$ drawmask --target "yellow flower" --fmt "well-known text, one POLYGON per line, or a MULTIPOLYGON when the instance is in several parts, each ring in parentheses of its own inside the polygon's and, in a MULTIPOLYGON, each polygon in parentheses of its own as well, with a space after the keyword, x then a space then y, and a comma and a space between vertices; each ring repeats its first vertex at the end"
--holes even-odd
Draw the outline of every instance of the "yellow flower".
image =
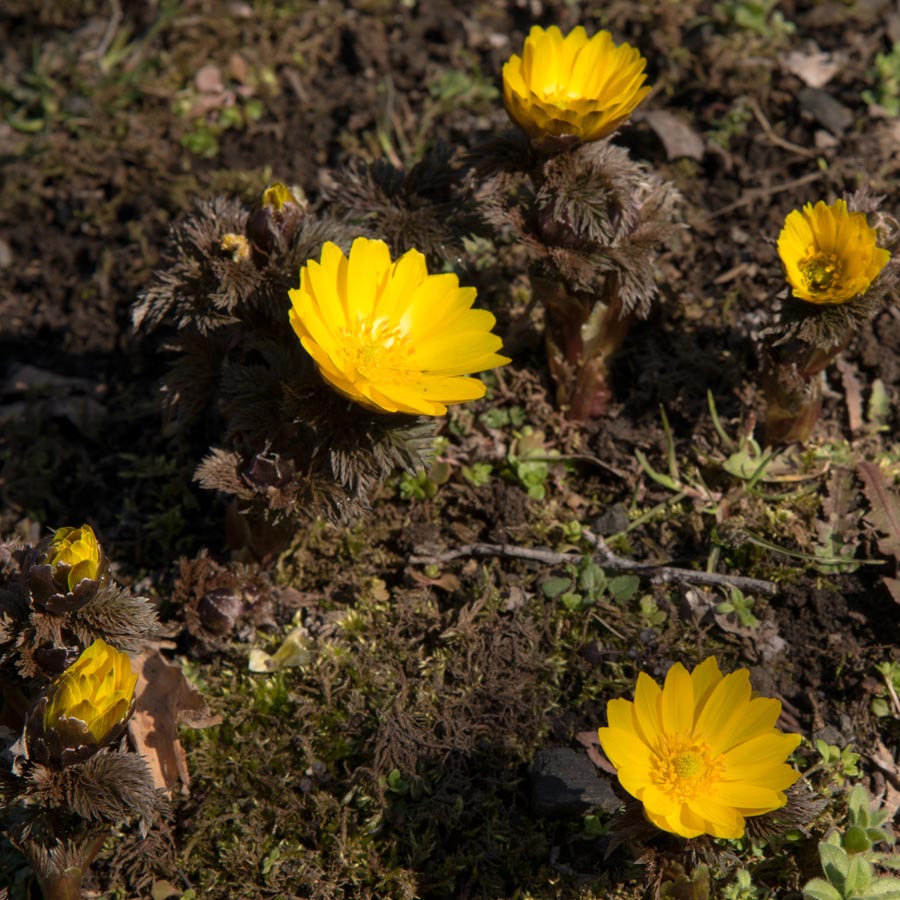
POLYGON ((49 689, 43 719, 44 731, 48 732, 56 726, 61 724, 63 732, 68 730, 61 720, 76 719, 83 722, 94 739, 100 744, 118 724, 123 724, 131 705, 138 674, 132 672, 129 657, 97 638, 53 683, 49 689))
POLYGON ((99 578, 101 563, 101 548, 90 526, 85 524, 79 528, 68 527, 60 528, 55 532, 48 551, 48 563, 53 570, 54 576, 59 576, 61 583, 67 583, 69 590, 74 590, 77 584, 85 578, 95 580, 99 578))
POLYGON ((815 206, 808 202, 802 209, 790 212, 778 239, 778 249, 793 296, 815 304, 841 304, 865 292, 890 258, 890 252, 876 246, 876 231, 868 226, 865 214, 858 212, 849 212, 845 201, 837 200, 831 207, 820 200, 815 206))
POLYGON ((778 700, 752 696, 747 669, 724 676, 711 656, 690 673, 680 664, 675 664, 667 674, 663 689, 645 673, 639 674, 634 703, 620 698, 609 701, 607 708, 609 727, 599 729, 600 744, 616 769, 621 787, 642 802, 647 818, 659 828, 689 838, 703 834, 734 839, 744 834, 744 818, 774 811, 787 803, 783 791, 800 777, 785 761, 801 740, 800 734, 785 734, 774 727, 782 708, 778 700))
POLYGON ((310 259, 300 272, 300 287, 291 291, 290 324, 325 379, 343 395, 373 410, 428 415, 445 415, 447 404, 482 398, 486 385, 465 375, 509 363, 509 359, 495 353, 502 345, 501 339, 490 332, 496 320, 488 311, 471 309, 477 290, 459 286, 456 274, 428 274, 424 256, 416 250, 409 250, 393 263, 386 243, 357 237, 347 258, 331 241, 324 245, 320 263, 310 259))
POLYGON ((613 132, 632 112, 650 91, 650 86, 644 86, 646 61, 637 49, 627 44, 615 45, 609 32, 601 31, 589 39, 583 26, 576 27, 564 38, 559 28, 553 25, 546 30, 534 25, 525 42, 523 56, 513 55, 504 65, 502 74, 505 106, 510 116, 531 138, 572 135, 584 141, 596 141, 613 132))

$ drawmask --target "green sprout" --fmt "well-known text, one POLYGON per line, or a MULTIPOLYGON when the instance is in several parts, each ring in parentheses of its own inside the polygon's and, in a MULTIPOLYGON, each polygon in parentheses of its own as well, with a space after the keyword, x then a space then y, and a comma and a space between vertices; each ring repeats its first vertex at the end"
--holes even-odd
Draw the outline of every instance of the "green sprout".
POLYGON ((857 855, 852 857, 840 847, 826 842, 821 842, 819 848, 822 867, 826 877, 813 879, 803 887, 803 896, 812 900, 900 900, 900 879, 892 877, 880 877, 875 874, 873 865, 865 857, 857 855))
POLYGON ((848 794, 848 826, 841 838, 841 846, 849 853, 868 853, 876 843, 894 844, 894 835, 882 827, 890 818, 889 811, 879 808, 873 809, 869 795, 862 785, 856 784, 848 794))
POLYGON ((559 599, 564 606, 573 611, 583 610, 595 605, 605 594, 617 605, 623 605, 634 597, 641 583, 637 576, 628 574, 608 578, 604 570, 589 558, 585 558, 578 566, 567 566, 566 575, 552 577, 540 583, 541 590, 548 599, 559 599))
POLYGON ((463 466, 460 471, 466 481, 474 487, 481 487, 489 483, 493 468, 491 464, 482 462, 483 463, 475 463, 471 466, 463 466))
POLYGON ((803 896, 809 900, 900 900, 900 878, 881 875, 876 867, 880 866, 892 869, 900 869, 900 857, 890 852, 879 852, 874 849, 876 844, 894 844, 894 835, 882 826, 890 820, 890 813, 885 809, 873 808, 870 796, 862 785, 857 784, 848 792, 846 826, 843 833, 835 829, 819 845, 820 860, 825 878, 814 878, 803 887, 803 896))
POLYGON ((861 97, 867 104, 880 106, 891 116, 895 117, 900 115, 900 42, 895 42, 890 52, 886 54, 877 54, 875 60, 875 69, 867 73, 876 85, 874 90, 866 90, 862 92, 861 97))
POLYGON ((731 27, 754 33, 768 40, 779 41, 794 33, 797 26, 786 18, 778 9, 778 0, 728 0, 715 5, 715 12, 724 17, 731 27))
POLYGON ((530 426, 524 426, 520 432, 514 432, 515 438, 507 455, 507 463, 511 472, 532 499, 541 500, 546 496, 546 483, 550 474, 550 462, 558 459, 558 452, 545 449, 543 433, 536 431, 530 426))
POLYGON ((822 768, 829 771, 832 779, 838 786, 843 785, 846 778, 858 777, 860 773, 857 764, 860 758, 859 754, 852 751, 849 746, 842 749, 835 745, 830 745, 822 739, 816 739, 815 744, 816 749, 819 754, 821 761, 815 768, 822 768))
POLYGON ((739 869, 735 874, 735 881, 728 885, 722 887, 721 892, 722 900, 759 900, 766 896, 765 892, 753 884, 752 876, 749 870, 745 869, 739 869))
POLYGON ((752 611, 752 607, 755 602, 753 598, 745 596, 742 591, 734 587, 728 587, 728 599, 716 605, 716 612, 725 615, 734 615, 742 626, 753 629, 759 625, 759 621, 752 611))
POLYGON ((885 688, 879 690, 869 706, 873 714, 879 717, 894 716, 900 718, 900 663, 887 661, 876 665, 876 669, 881 675, 885 683, 885 688), (889 703, 885 695, 889 696, 891 702, 889 703))

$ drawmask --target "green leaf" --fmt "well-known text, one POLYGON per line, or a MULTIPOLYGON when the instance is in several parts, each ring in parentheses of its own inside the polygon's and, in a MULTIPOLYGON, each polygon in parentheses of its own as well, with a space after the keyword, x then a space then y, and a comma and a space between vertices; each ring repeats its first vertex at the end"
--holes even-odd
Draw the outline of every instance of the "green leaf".
POLYGON ((856 853, 863 852, 871 848, 871 843, 865 829, 857 825, 849 825, 842 839, 842 846, 850 853, 856 853))
POLYGON ((560 600, 565 607, 573 611, 577 611, 585 608, 593 604, 593 600, 587 600, 577 593, 568 592, 561 595, 560 600))
POLYGON ((893 877, 882 877, 873 881, 863 896, 863 900, 900 900, 900 879, 893 877))
POLYGON ((608 584, 608 590, 612 598, 619 604, 624 604, 636 594, 640 584, 639 576, 626 574, 611 578, 608 584))
POLYGON ((669 476, 663 474, 653 469, 644 455, 640 450, 635 450, 635 455, 639 463, 647 475, 656 482, 667 489, 677 492, 680 488, 679 483, 669 476))
POLYGON ((572 579, 564 577, 554 577, 545 581, 540 584, 541 590, 548 599, 554 599, 560 596, 572 587, 572 579))
POLYGON ((869 824, 869 813, 870 799, 867 791, 862 785, 856 784, 849 792, 847 798, 850 822, 864 827, 869 824))
POLYGON ((842 848, 826 842, 821 842, 818 847, 823 870, 829 881, 843 893, 845 893, 846 878, 850 867, 850 861, 848 855, 842 848))
POLYGON ((604 570, 597 564, 589 560, 584 565, 579 574, 579 587, 586 593, 591 596, 596 598, 606 589, 608 582, 604 570))
POLYGON ((830 884, 823 879, 816 878, 812 880, 805 885, 803 889, 803 896, 812 900, 844 900, 840 892, 830 884))
POLYGON ((852 858, 846 875, 844 891, 847 896, 857 895, 864 895, 872 882, 873 872, 871 864, 861 856, 857 855, 852 858))

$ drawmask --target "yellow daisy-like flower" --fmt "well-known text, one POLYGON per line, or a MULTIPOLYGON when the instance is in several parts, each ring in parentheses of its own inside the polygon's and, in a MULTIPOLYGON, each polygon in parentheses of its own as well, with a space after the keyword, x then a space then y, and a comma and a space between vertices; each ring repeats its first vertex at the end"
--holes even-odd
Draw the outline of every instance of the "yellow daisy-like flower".
POLYGON ((67 583, 69 590, 73 590, 80 581, 86 578, 96 580, 100 572, 101 556, 100 546, 91 527, 85 524, 79 528, 69 527, 60 528, 54 534, 49 548, 47 561, 56 576, 59 572, 60 583, 67 583))
POLYGON ((849 212, 845 200, 837 200, 831 207, 820 200, 815 206, 808 202, 802 210, 794 210, 787 216, 777 246, 794 297, 815 304, 841 304, 865 292, 890 259, 890 251, 878 247, 876 231, 868 226, 865 214, 858 212, 849 212))
POLYGON ((335 243, 324 244, 320 262, 310 259, 300 272, 300 289, 290 290, 290 321, 304 348, 312 356, 322 376, 343 395, 373 410, 438 416, 447 413, 446 405, 477 399, 485 394, 485 384, 465 375, 507 364, 510 360, 494 353, 502 347, 502 340, 490 332, 496 321, 489 311, 471 309, 477 290, 459 285, 456 274, 428 274, 424 255, 411 249, 394 262, 384 241, 356 238, 347 258, 335 243))
POLYGON ((786 805, 785 790, 800 777, 785 761, 801 740, 801 735, 784 733, 774 727, 782 707, 778 700, 752 696, 747 669, 723 676, 714 657, 709 657, 690 673, 680 664, 675 664, 667 674, 663 689, 643 672, 638 677, 634 702, 616 698, 607 704, 608 727, 598 729, 602 748, 616 769, 621 787, 642 802, 646 817, 659 828, 689 838, 705 834, 726 838, 742 837, 747 816, 761 815, 786 805))
POLYGON ((76 719, 83 722, 94 739, 99 743, 118 725, 122 724, 130 708, 138 675, 132 672, 129 657, 97 638, 53 683, 48 692, 48 700, 43 719, 44 731, 48 732, 64 719, 76 719))
POLYGON ((646 61, 637 49, 627 44, 615 45, 609 32, 601 31, 589 39, 584 28, 579 25, 564 37, 558 27, 543 28, 533 25, 525 42, 523 56, 514 55, 504 64, 502 72, 505 107, 512 119, 533 139, 571 135, 585 141, 596 141, 613 132, 627 118, 650 91, 650 86, 644 86, 646 61))

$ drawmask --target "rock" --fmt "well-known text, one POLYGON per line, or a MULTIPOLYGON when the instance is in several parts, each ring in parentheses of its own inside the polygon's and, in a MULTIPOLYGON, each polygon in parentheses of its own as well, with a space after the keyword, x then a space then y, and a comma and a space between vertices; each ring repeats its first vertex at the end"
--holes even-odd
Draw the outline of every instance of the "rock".
POLYGON ((798 93, 799 102, 804 109, 813 115, 817 122, 833 134, 840 135, 847 131, 853 124, 853 114, 851 110, 835 99, 826 91, 822 89, 806 87, 798 93))
POLYGON ((534 814, 542 816, 570 816, 587 812, 598 807, 611 814, 623 804, 606 780, 599 775, 597 769, 583 752, 563 747, 542 749, 536 753, 530 771, 531 804, 534 814))

